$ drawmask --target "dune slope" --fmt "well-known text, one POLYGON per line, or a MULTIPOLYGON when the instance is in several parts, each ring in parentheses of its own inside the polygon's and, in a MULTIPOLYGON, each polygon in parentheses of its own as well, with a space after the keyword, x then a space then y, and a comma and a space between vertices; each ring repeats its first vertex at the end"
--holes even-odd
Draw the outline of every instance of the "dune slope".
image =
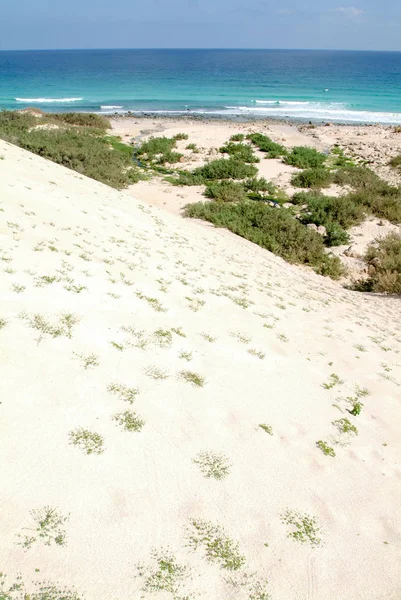
MULTIPOLYGON (((177 218, 0 140, 0 444, 1 448, 0 569, 7 577, 3 595, 20 573, 32 600, 75 598, 94 600, 174 599, 227 600, 397 600, 401 592, 400 499, 401 495, 400 438, 401 359, 400 300, 348 292, 332 282, 291 265, 228 232, 177 218), (54 582, 53 595, 44 596, 42 582, 54 582), (76 596, 54 591, 64 586, 76 590, 76 596)), ((21 598, 16 590, 5 598, 21 598)))

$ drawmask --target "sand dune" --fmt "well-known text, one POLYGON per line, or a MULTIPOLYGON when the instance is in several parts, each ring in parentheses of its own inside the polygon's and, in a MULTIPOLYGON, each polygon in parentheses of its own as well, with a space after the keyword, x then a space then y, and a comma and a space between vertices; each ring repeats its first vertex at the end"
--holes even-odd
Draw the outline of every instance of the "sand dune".
MULTIPOLYGON (((52 597, 39 592, 45 580, 77 591, 77 597, 88 600, 184 599, 217 600, 399 600, 401 593, 400 499, 401 495, 400 438, 401 344, 399 300, 350 292, 331 281, 294 266, 228 232, 178 218, 4 142, 0 142, 0 349, 0 424, 1 440, 0 571, 6 574, 9 589, 20 572, 32 600, 76 598, 54 592, 52 597), (335 456, 326 455, 315 443, 323 441, 335 456), (363 404, 360 414, 349 414, 358 402, 363 404)), ((19 592, 2 593, 5 598, 20 598, 19 592)))

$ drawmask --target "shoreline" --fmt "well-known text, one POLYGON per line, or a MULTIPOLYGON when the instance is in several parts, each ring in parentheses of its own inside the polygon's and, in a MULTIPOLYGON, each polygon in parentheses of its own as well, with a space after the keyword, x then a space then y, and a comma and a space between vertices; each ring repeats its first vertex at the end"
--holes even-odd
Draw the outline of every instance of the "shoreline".
POLYGON ((195 122, 234 123, 262 125, 277 124, 304 126, 310 125, 317 127, 328 126, 351 127, 381 127, 391 129, 398 127, 400 125, 380 122, 346 121, 324 120, 317 120, 306 118, 289 118, 272 117, 249 115, 234 115, 225 117, 221 115, 201 114, 192 114, 188 115, 184 113, 166 114, 156 114, 151 112, 144 112, 136 113, 133 111, 128 111, 122 114, 117 112, 109 113, 98 111, 94 113, 112 120, 142 119, 143 120, 150 119, 172 121, 195 122))

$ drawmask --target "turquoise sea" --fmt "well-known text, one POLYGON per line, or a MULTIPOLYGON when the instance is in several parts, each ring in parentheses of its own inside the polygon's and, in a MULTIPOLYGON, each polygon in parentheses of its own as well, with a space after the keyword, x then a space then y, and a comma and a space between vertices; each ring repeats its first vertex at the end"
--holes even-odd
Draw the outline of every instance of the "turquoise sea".
POLYGON ((240 119, 259 118, 280 118, 294 120, 401 124, 401 52, 302 51, 298 50, 67 50, 63 51, 0 51, 0 108, 13 109, 35 106, 48 111, 93 111, 106 114, 133 111, 137 113, 205 115, 240 119))

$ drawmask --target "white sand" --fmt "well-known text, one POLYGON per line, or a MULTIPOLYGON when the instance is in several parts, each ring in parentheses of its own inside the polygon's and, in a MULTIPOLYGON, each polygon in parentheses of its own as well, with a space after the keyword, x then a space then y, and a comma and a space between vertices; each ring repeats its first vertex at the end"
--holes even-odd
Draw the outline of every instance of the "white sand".
POLYGON ((201 517, 224 526, 228 535, 238 542, 248 564, 239 571, 267 579, 272 600, 399 600, 401 592, 400 500, 401 496, 401 444, 400 431, 401 364, 400 300, 345 291, 333 282, 296 267, 227 232, 178 218, 0 141, 0 303, 0 319, 7 321, 0 331, 0 429, 1 439, 0 569, 11 584, 20 571, 30 591, 33 581, 51 580, 75 589, 87 600, 173 599, 169 592, 143 592, 144 579, 136 577, 138 563, 151 564, 151 550, 169 545, 180 563, 191 566, 194 574, 176 597, 205 600, 260 600, 242 588, 234 588, 225 581, 230 573, 186 546, 185 531, 190 518, 201 517), (34 523, 30 511, 50 505, 68 516, 66 546, 44 545, 39 538, 28 551, 17 543, 34 523), (322 543, 316 547, 292 540, 280 517, 286 509, 303 511, 316 518, 322 529, 322 543), (233 467, 223 481, 204 478, 192 460, 201 450, 224 452, 233 467), (55 323, 63 312, 80 317, 69 337, 53 337, 28 326, 35 312, 55 323), (69 443, 69 432, 82 425, 104 436, 105 450, 102 455, 87 455, 69 443), (146 422, 141 432, 123 432, 111 416, 127 409, 134 409, 146 422), (369 390, 361 414, 354 418, 345 409, 344 398, 354 395, 356 385, 369 390), (133 407, 106 390, 113 381, 140 389, 133 407), (187 337, 174 334, 171 347, 160 348, 153 332, 180 327, 187 337), (331 421, 347 417, 358 429, 358 436, 339 435, 331 421), (185 368, 205 377, 205 387, 194 387, 178 377, 185 368), (134 326, 150 341, 143 350, 129 343, 136 339, 120 328, 134 326), (85 370, 75 354, 96 354, 99 365, 85 370), (324 439, 335 449, 336 457, 324 456, 314 443, 324 439), (152 365, 169 374, 166 380, 154 380, 144 372, 152 365), (337 374, 344 383, 325 390, 331 373, 337 374), (159 300, 165 312, 157 312, 142 295, 159 300), (272 437, 257 427, 260 423, 272 425, 272 437), (238 331, 252 340, 245 344, 231 334, 238 331), (42 276, 57 277, 53 282, 37 286, 42 276), (182 350, 194 355, 189 363, 178 356, 182 350), (248 353, 249 348, 265 353, 262 359, 248 353), (201 336, 204 331, 217 339, 212 344, 201 336), (85 286, 78 294, 72 286, 85 286))

